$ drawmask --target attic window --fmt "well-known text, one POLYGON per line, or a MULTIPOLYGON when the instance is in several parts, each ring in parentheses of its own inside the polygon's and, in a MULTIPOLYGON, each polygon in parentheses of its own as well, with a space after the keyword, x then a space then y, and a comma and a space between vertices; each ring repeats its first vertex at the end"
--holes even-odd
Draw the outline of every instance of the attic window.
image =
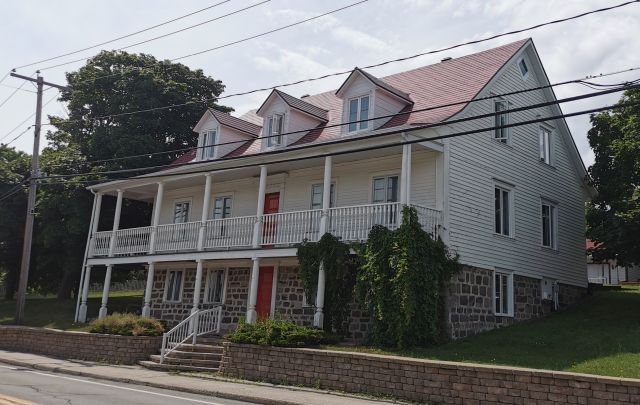
POLYGON ((282 144, 282 136, 284 124, 284 114, 275 114, 269 117, 267 127, 268 128, 267 135, 267 146, 270 147, 278 146, 282 144))
POLYGON ((527 64, 524 58, 520 60, 518 64, 522 77, 525 78, 528 74, 529 69, 527 64))
POLYGON ((355 131, 367 129, 369 125, 369 121, 361 121, 369 119, 369 96, 363 96, 355 98, 349 100, 349 109, 348 113, 349 119, 348 132, 353 132, 355 131))

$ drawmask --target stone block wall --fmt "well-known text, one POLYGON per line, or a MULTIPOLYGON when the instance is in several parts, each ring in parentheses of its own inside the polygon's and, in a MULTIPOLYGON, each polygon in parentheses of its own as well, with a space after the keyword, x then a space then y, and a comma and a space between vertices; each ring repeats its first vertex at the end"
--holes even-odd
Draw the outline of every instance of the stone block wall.
POLYGON ((0 326, 0 349, 5 350, 46 355, 60 358, 96 361, 102 361, 110 363, 129 364, 134 364, 142 360, 148 360, 150 355, 159 353, 163 337, 127 336, 120 336, 56 330, 52 329, 16 326, 0 326))
POLYGON ((278 282, 276 291, 275 310, 275 316, 280 319, 284 319, 289 320, 301 325, 312 325, 315 311, 315 307, 305 302, 304 295, 304 289, 302 281, 298 275, 298 267, 279 267, 278 272, 278 282))
POLYGON ((543 405, 559 403, 620 405, 625 404, 640 404, 640 380, 608 377, 540 370, 424 360, 389 356, 304 349, 280 348, 236 344, 225 342, 221 368, 222 373, 230 377, 281 384, 297 385, 349 392, 385 395, 416 402, 474 405, 487 404, 520 404, 543 405))

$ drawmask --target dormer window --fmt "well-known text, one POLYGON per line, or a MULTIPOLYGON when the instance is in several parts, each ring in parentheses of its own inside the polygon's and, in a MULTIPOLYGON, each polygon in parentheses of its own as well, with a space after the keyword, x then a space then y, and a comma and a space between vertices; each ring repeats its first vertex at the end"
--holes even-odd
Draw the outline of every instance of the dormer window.
POLYGON ((217 130, 210 130, 205 133, 202 155, 204 159, 211 159, 215 157, 215 150, 217 142, 217 130))
POLYGON ((267 124, 267 147, 273 147, 280 146, 282 143, 282 136, 284 125, 284 114, 275 114, 272 116, 268 117, 267 124))
POLYGON ((370 96, 363 96, 355 98, 349 100, 349 119, 348 132, 353 132, 361 130, 367 129, 369 125, 369 121, 361 121, 369 119, 369 112, 370 96))

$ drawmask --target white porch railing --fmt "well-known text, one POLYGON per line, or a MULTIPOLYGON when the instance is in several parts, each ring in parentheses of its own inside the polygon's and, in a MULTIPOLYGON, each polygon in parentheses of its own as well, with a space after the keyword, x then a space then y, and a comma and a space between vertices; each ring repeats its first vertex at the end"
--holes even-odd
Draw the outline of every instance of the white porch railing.
POLYGON ((261 245, 267 245, 294 244, 299 243, 306 239, 310 241, 317 241, 322 210, 308 210, 304 211, 299 211, 270 214, 265 214, 263 218, 262 240, 261 245))
POLYGON ((116 240, 114 252, 114 255, 139 254, 149 252, 149 247, 150 237, 153 227, 148 226, 146 227, 124 229, 116 231, 116 240))
POLYGON ((201 222, 197 222, 191 222, 174 224, 160 225, 157 227, 155 243, 155 250, 158 252, 174 251, 197 250, 199 230, 201 222))
POLYGON ((205 223, 205 238, 203 244, 204 248, 219 248, 236 247, 251 246, 253 234, 254 226, 256 220, 256 216, 247 216, 245 217, 240 217, 220 219, 210 220, 205 223))
MULTIPOLYGON (((331 208, 328 213, 327 232, 346 241, 365 241, 373 225, 382 225, 392 230, 397 228, 401 222, 402 204, 394 202, 388 203, 331 208)), ((319 232, 322 209, 269 214, 264 214, 259 241, 261 246, 292 245, 306 240, 317 241, 321 236, 319 232)), ((205 250, 214 249, 246 248, 252 246, 256 216, 206 220, 201 248, 205 250)), ((199 239, 202 222, 196 221, 186 223, 159 225, 156 230, 154 251, 158 253, 196 251, 199 247, 199 239)), ((115 232, 114 255, 135 255, 144 254, 150 251, 150 243, 153 226, 119 230, 115 232)), ((422 205, 411 204, 417 211, 419 221, 425 230, 433 235, 437 235, 442 225, 442 212, 422 205)), ((96 232, 91 241, 91 257, 108 256, 112 232, 96 232)))
POLYGON ((90 252, 92 256, 107 256, 109 252, 109 247, 112 235, 112 231, 102 231, 94 234, 91 240, 91 247, 90 252))
POLYGON ((197 311, 190 315, 169 331, 163 334, 160 363, 162 363, 167 355, 181 345, 190 340, 192 344, 195 344, 198 336, 210 333, 219 333, 222 315, 222 306, 218 306, 210 309, 197 311))
POLYGON ((375 204, 347 207, 341 207, 331 208, 329 215, 330 220, 328 228, 329 232, 345 241, 362 241, 367 239, 369 232, 374 225, 383 225, 392 230, 397 228, 400 221, 401 207, 400 203, 384 203, 380 204, 375 204))

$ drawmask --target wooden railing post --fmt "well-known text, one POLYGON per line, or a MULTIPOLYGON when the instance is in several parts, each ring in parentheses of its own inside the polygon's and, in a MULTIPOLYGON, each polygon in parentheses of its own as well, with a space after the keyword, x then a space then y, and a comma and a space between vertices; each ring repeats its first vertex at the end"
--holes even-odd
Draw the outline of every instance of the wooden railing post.
POLYGON ((261 247, 260 246, 262 234, 262 229, 264 210, 265 197, 267 177, 267 166, 263 164, 260 168, 260 175, 258 195, 256 214, 256 220, 254 226, 253 237, 253 241, 252 246, 255 248, 261 247))

